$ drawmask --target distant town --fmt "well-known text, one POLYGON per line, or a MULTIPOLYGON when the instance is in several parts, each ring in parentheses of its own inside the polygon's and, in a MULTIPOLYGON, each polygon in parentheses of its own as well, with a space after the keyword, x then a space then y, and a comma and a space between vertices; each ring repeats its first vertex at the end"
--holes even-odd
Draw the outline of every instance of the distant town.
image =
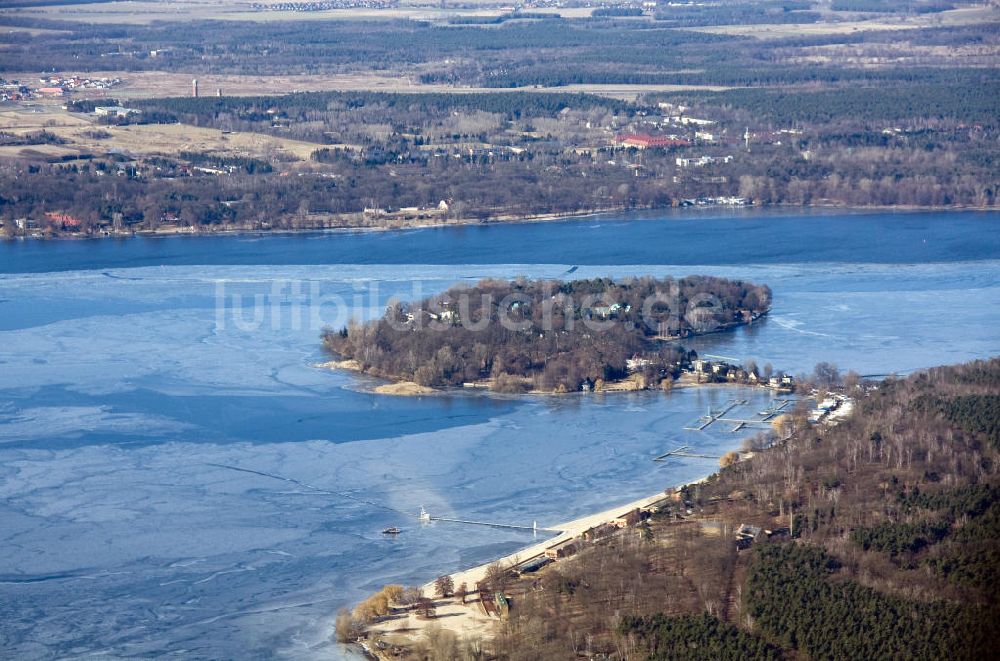
POLYGON ((109 90, 123 82, 121 78, 95 78, 76 76, 65 78, 61 76, 53 76, 28 82, 0 78, 0 102, 16 102, 37 99, 69 97, 72 92, 79 90, 109 90))
MULTIPOLYGON (((6 237, 105 236, 343 228, 379 228, 515 221, 656 208, 770 207, 995 208, 1000 191, 994 170, 999 115, 993 23, 996 9, 974 4, 913 0, 890 6, 879 0, 838 0, 822 11, 809 0, 778 0, 714 3, 613 2, 447 3, 431 6, 399 1, 289 2, 218 7, 196 3, 189 18, 168 24, 143 14, 121 39, 114 24, 88 24, 90 8, 66 5, 61 22, 27 9, 13 11, 0 102, 0 229, 6 237)), ((125 9, 109 2, 104 19, 125 9)))

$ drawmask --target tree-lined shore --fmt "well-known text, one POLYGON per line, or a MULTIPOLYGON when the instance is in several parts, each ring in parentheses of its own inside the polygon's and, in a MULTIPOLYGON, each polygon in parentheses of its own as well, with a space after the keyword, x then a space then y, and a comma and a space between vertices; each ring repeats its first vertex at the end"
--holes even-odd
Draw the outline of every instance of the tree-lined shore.
POLYGON ((639 387, 668 387, 694 356, 677 342, 687 336, 714 332, 753 322, 768 311, 772 296, 768 286, 707 276, 691 276, 679 279, 631 278, 618 281, 607 278, 564 282, 535 280, 484 280, 471 287, 455 287, 442 294, 412 303, 393 302, 380 319, 323 332, 323 347, 361 371, 383 378, 435 387, 481 385, 500 392, 600 390, 612 382, 631 377, 639 387))
POLYGON ((846 389, 856 403, 853 414, 834 425, 810 425, 799 411, 781 419, 782 437, 756 446, 706 480, 663 494, 663 499, 626 528, 589 530, 570 552, 540 569, 522 561, 494 564, 478 584, 463 586, 461 597, 425 585, 421 611, 403 601, 386 600, 383 611, 342 612, 337 631, 346 642, 361 633, 367 647, 380 658, 429 659, 574 659, 582 655, 614 659, 727 659, 840 658, 982 659, 990 655, 998 635, 1000 578, 1000 511, 999 358, 956 366, 935 368, 901 379, 853 383, 846 389), (439 609, 451 618, 463 607, 476 626, 461 635, 436 618, 439 609), (505 605, 498 618, 480 604, 480 599, 505 605), (416 627, 402 632, 393 622, 405 622, 416 627))

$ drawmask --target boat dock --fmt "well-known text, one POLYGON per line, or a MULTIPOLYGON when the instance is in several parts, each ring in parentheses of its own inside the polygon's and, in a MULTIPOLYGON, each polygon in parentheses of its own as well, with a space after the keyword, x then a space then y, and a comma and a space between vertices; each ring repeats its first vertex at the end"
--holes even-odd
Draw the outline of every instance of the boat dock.
POLYGON ((695 431, 702 431, 713 423, 722 419, 725 414, 738 406, 748 404, 747 400, 735 400, 729 400, 719 411, 713 411, 710 407, 708 413, 700 418, 697 422, 685 427, 684 430, 695 431))
POLYGON ((736 433, 748 428, 759 429, 769 429, 773 418, 784 412, 787 408, 799 400, 786 397, 785 399, 772 399, 765 409, 757 412, 757 417, 748 418, 728 417, 728 413, 737 407, 746 405, 749 400, 729 400, 719 411, 713 411, 710 407, 707 414, 702 416, 695 422, 683 428, 689 431, 703 431, 716 422, 731 424, 730 433, 736 433))
POLYGON ((758 412, 758 415, 762 416, 760 420, 768 420, 783 412, 786 407, 794 403, 799 400, 789 398, 783 399, 772 399, 766 409, 758 412))

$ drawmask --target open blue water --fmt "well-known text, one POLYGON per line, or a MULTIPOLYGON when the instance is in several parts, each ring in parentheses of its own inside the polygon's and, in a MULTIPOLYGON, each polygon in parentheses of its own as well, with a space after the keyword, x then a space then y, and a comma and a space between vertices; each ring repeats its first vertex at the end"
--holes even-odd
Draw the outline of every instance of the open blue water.
MULTIPOLYGON (((1000 213, 773 213, 754 210, 728 213, 682 212, 535 224, 429 229, 390 233, 327 233, 106 241, 0 243, 0 643, 6 658, 50 658, 178 654, 188 658, 338 658, 347 653, 330 642, 332 614, 386 582, 414 583, 506 553, 531 541, 530 533, 444 524, 421 526, 406 516, 423 506, 437 515, 546 526, 706 474, 715 461, 691 459, 656 465, 649 460, 678 440, 717 454, 741 441, 723 429, 694 434, 681 429, 709 406, 737 396, 733 389, 682 390, 671 394, 505 398, 463 393, 417 399, 369 395, 365 378, 317 370, 319 326, 378 314, 390 295, 413 297, 484 277, 570 277, 579 277, 707 273, 770 284, 775 309, 755 327, 692 341, 698 350, 806 373, 821 359, 870 375, 1000 355, 1000 213), (313 488, 225 466, 290 477, 313 488), (395 540, 379 533, 390 524, 405 529, 395 540)), ((752 411, 766 404, 767 394, 746 390, 752 411)))
POLYGON ((901 264, 995 259, 998 255, 997 212, 846 212, 760 209, 710 210, 685 209, 602 216, 559 222, 457 226, 388 232, 333 232, 251 236, 185 237, 46 243, 31 241, 6 245, 0 265, 0 272, 39 272, 169 265, 437 264, 561 263, 596 265, 664 264, 687 265, 718 264, 732 265, 808 262, 901 264))

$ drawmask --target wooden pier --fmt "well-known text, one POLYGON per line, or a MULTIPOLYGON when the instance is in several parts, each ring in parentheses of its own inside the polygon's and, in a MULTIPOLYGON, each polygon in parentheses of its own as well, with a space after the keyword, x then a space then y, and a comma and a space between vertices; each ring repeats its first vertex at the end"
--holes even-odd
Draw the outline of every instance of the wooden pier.
POLYGON ((711 459, 718 459, 721 457, 717 455, 712 455, 690 452, 689 449, 691 447, 685 444, 658 456, 652 460, 657 462, 664 461, 672 457, 696 458, 711 459))
POLYGON ((715 421, 733 424, 735 426, 729 431, 733 433, 741 431, 745 428, 766 429, 771 428, 771 424, 765 420, 757 419, 720 418, 715 421))
POLYGON ((718 411, 713 411, 709 408, 708 413, 700 418, 697 422, 684 428, 685 430, 694 431, 702 431, 713 423, 723 418, 724 415, 738 406, 747 404, 747 400, 730 400, 718 411))
POLYGON ((746 405, 748 400, 730 400, 718 411, 709 410, 707 414, 699 418, 697 422, 683 428, 689 431, 703 431, 715 422, 733 424, 730 433, 736 433, 749 428, 756 429, 770 429, 772 419, 778 416, 790 405, 795 403, 798 399, 772 399, 764 410, 758 412, 756 418, 748 418, 726 417, 728 413, 738 406, 746 405))
POLYGON ((442 517, 430 516, 420 519, 424 521, 437 521, 470 525, 474 525, 505 529, 522 530, 526 531, 550 533, 557 533, 561 531, 538 527, 537 524, 530 526, 511 524, 497 523, 442 517))
POLYGON ((766 421, 774 417, 783 412, 786 407, 798 401, 797 399, 785 398, 787 399, 772 399, 766 409, 757 413, 761 416, 761 420, 766 421))

